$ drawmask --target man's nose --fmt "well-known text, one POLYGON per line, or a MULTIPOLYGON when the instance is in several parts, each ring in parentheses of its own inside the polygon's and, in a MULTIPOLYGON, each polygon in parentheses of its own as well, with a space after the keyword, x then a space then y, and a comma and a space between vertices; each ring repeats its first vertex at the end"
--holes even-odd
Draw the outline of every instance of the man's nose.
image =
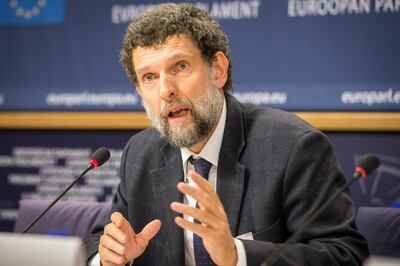
POLYGON ((176 96, 178 91, 176 87, 176 83, 174 82, 173 78, 167 75, 161 75, 160 78, 159 83, 160 81, 160 94, 161 98, 167 101, 171 100, 172 98, 176 96))

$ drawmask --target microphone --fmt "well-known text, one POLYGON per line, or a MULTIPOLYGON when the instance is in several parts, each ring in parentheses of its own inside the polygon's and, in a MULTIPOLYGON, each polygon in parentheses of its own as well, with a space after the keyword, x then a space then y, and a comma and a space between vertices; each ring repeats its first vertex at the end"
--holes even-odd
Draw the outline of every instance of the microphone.
POLYGON ((260 265, 264 266, 273 265, 282 253, 286 248, 287 244, 295 242, 299 236, 303 233, 305 229, 309 227, 321 214, 335 199, 357 180, 362 177, 364 178, 373 172, 379 166, 380 162, 379 158, 373 154, 365 154, 359 161, 355 169, 355 171, 351 179, 335 193, 321 206, 315 211, 313 215, 308 218, 295 232, 291 237, 290 237, 277 249, 260 265))
POLYGON ((353 178, 357 179, 361 176, 365 178, 367 176, 371 173, 379 166, 380 162, 379 158, 376 155, 372 154, 367 154, 362 157, 357 166, 354 173, 353 178))
POLYGON ((47 208, 43 211, 23 230, 22 234, 25 234, 48 210, 66 194, 87 172, 102 165, 106 162, 107 162, 110 157, 110 152, 107 148, 103 147, 99 147, 92 155, 88 165, 75 180, 55 199, 49 204, 47 208))
POLYGON ((90 169, 88 170, 102 166, 103 164, 109 160, 110 156, 110 152, 107 148, 103 147, 99 147, 93 154, 91 160, 90 159, 88 166, 86 167, 90 169))

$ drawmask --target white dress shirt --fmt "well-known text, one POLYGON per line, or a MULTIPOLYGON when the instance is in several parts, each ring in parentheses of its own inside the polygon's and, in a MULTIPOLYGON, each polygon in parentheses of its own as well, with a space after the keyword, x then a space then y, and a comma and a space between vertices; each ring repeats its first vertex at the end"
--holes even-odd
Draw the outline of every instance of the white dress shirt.
MULTIPOLYGON (((216 192, 217 178, 217 172, 219 155, 224 132, 226 120, 226 101, 224 100, 222 113, 216 128, 208 141, 199 154, 195 154, 187 148, 181 148, 182 164, 183 162, 184 181, 194 186, 194 182, 187 176, 188 170, 194 170, 194 166, 190 163, 188 163, 188 159, 192 156, 196 159, 200 157, 206 160, 212 164, 209 174, 208 181, 216 192)), ((193 232, 184 229, 185 266, 195 266, 193 242, 193 232)), ((243 243, 238 239, 234 238, 234 240, 238 254, 238 259, 237 266, 247 266, 246 255, 243 243)), ((195 207, 197 202, 191 196, 184 195, 184 203, 191 205, 189 206, 195 207)), ((93 258, 90 263, 91 266, 100 266, 100 257, 98 253, 93 258)), ((189 221, 193 222, 193 218, 186 215, 183 217, 189 221)))

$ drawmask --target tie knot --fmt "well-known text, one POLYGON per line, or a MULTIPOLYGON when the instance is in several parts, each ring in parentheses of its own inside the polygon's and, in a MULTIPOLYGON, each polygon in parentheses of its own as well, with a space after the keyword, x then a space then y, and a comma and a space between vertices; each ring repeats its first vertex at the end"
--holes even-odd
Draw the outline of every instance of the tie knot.
POLYGON ((189 159, 189 160, 194 166, 195 172, 196 172, 202 176, 203 178, 208 179, 210 169, 212 165, 211 163, 204 159, 203 158, 195 159, 191 156, 189 159))

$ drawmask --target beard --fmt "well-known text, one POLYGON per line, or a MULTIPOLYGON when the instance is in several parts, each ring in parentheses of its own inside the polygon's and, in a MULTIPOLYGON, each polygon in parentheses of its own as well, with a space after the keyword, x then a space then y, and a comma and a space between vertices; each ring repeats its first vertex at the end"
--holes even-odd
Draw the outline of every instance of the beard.
POLYGON ((185 99, 174 98, 162 106, 159 114, 158 114, 142 100, 142 104, 145 109, 152 126, 157 129, 161 137, 169 143, 180 148, 189 148, 201 142, 211 135, 219 120, 224 97, 216 87, 214 83, 209 79, 210 81, 205 93, 197 97, 193 102, 189 100, 185 99), (180 104, 188 107, 191 113, 192 121, 188 123, 182 124, 169 125, 167 117, 161 115, 164 109, 165 110, 176 104, 180 104))

